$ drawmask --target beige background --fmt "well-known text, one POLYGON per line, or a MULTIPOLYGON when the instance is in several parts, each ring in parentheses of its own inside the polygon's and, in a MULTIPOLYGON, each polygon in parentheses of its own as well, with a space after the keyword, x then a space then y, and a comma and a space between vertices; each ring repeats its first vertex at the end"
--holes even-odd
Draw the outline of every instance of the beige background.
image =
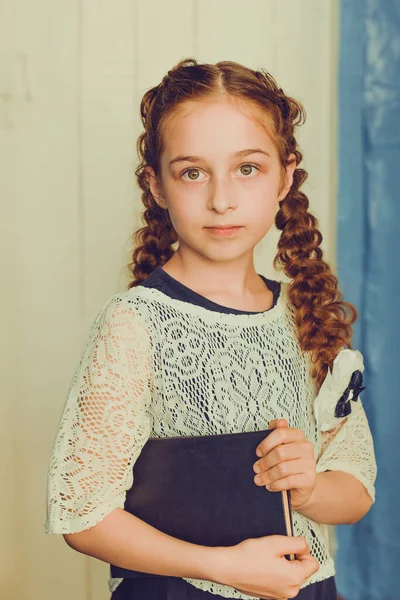
MULTIPOLYGON (((140 197, 132 175, 136 162, 135 142, 140 131, 139 100, 146 89, 158 83, 167 70, 184 57, 193 56, 200 61, 236 60, 254 68, 264 67, 274 75, 285 91, 303 101, 309 118, 299 137, 305 155, 304 166, 310 173, 305 189, 321 224, 328 258, 333 260, 335 247, 336 143, 336 71, 338 4, 336 0, 168 0, 0 0, 0 168, 2 285, 1 304, 2 324, 0 452, 1 491, 0 520, 0 597, 11 600, 106 600, 108 565, 72 551, 60 536, 43 534, 47 463, 69 384, 91 323, 108 296, 126 287, 131 233, 139 223, 140 197)), ((256 269, 267 276, 273 274, 270 266, 277 239, 273 232, 256 250, 256 269)))

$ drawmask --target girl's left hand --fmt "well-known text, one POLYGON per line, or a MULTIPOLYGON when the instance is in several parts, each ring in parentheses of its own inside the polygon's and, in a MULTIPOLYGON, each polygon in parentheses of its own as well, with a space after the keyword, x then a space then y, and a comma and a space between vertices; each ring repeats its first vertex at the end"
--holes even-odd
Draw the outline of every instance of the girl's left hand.
POLYGON ((288 422, 284 419, 276 419, 270 422, 268 429, 276 429, 262 441, 256 449, 261 451, 261 458, 253 465, 256 475, 254 480, 257 485, 264 485, 270 491, 290 490, 291 508, 297 510, 308 502, 316 486, 316 461, 314 457, 314 447, 312 443, 307 441, 302 430, 288 427, 288 422))

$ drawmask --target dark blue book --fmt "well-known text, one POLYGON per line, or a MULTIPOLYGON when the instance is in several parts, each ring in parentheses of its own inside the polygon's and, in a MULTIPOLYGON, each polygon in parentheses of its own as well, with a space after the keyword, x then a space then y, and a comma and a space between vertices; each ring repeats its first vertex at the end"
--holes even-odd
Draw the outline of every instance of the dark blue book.
MULTIPOLYGON (((233 546, 246 539, 278 534, 293 536, 293 526, 289 492, 273 492, 255 484, 253 465, 257 461, 256 448, 273 430, 265 430, 253 432, 165 438, 151 438, 145 444, 133 468, 134 479, 131 489, 127 491, 124 509, 163 532, 185 541, 206 546, 233 546)), ((144 573, 111 565, 111 576, 121 578, 142 576, 144 573)))

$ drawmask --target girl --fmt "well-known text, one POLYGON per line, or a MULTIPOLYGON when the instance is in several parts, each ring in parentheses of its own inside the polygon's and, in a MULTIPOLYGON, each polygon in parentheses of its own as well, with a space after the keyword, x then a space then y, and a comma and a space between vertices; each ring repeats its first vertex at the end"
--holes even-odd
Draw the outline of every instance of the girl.
POLYGON ((300 189, 308 174, 299 167, 302 159, 293 131, 305 118, 301 104, 285 94, 265 70, 255 71, 230 61, 202 65, 189 58, 178 63, 140 102, 144 131, 137 140, 141 162, 135 173, 143 196, 145 226, 137 231, 128 290, 111 296, 95 319, 73 380, 53 447, 49 469, 46 532, 61 533, 71 548, 118 566, 151 574, 137 579, 110 579, 111 600, 246 598, 292 598, 333 600, 336 596, 333 561, 329 548, 329 525, 356 522, 367 513, 375 499, 376 466, 371 435, 360 398, 363 366, 361 353, 350 349, 355 308, 342 300, 336 278, 322 256, 316 218, 308 211, 308 199, 300 189), (259 431, 268 427, 275 430, 259 445, 254 465, 254 484, 277 492, 290 489, 295 537, 273 536, 250 539, 231 547, 203 547, 168 536, 124 510, 125 494, 132 487, 135 462, 148 438, 259 431), (274 262, 290 279, 290 284, 271 280, 254 271, 253 250, 274 223, 282 232, 274 262), (284 558, 291 552, 298 556, 292 563, 284 558))

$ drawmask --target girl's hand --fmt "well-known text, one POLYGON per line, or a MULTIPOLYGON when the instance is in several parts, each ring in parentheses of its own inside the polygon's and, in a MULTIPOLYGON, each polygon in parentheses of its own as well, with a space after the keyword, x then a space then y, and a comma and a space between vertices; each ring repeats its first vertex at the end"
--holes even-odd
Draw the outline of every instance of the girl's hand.
POLYGON ((308 502, 316 486, 316 461, 314 457, 314 447, 312 443, 307 441, 302 430, 288 427, 286 419, 276 419, 270 422, 268 429, 276 429, 261 442, 256 450, 261 452, 261 458, 252 465, 256 474, 254 480, 257 485, 264 485, 270 491, 290 490, 291 508, 297 510, 308 502))
POLYGON ((258 599, 286 599, 296 597, 302 584, 314 573, 319 570, 319 564, 316 559, 311 556, 306 541, 303 537, 292 537, 275 535, 248 539, 234 546, 218 548, 218 555, 214 562, 215 573, 211 574, 212 580, 232 587, 258 599), (289 561, 284 557, 289 554, 295 554, 297 560, 289 561))

